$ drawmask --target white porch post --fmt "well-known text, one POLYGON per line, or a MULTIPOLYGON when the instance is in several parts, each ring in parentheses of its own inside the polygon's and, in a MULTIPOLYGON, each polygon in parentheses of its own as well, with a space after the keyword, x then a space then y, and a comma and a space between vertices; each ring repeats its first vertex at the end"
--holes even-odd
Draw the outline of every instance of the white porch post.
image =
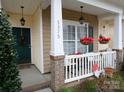
POLYGON ((0 8, 2 8, 2 5, 1 0, 0 1, 0 8))
POLYGON ((56 91, 61 87, 64 85, 64 55, 63 40, 63 32, 62 17, 62 0, 51 0, 51 49, 50 53, 51 65, 51 88, 55 91, 56 91))
POLYGON ((122 44, 122 14, 117 14, 116 16, 115 14, 114 25, 115 29, 114 30, 114 43, 113 48, 116 49, 121 49, 121 51, 123 47, 122 44))
POLYGON ((55 56, 60 56, 64 55, 63 42, 63 33, 62 18, 62 1, 60 0, 51 0, 51 48, 50 55, 55 56))

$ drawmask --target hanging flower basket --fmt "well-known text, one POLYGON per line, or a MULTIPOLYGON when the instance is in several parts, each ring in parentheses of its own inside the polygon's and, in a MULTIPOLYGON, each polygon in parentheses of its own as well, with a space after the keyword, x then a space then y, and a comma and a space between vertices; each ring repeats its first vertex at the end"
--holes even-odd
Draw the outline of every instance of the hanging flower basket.
POLYGON ((94 39, 89 37, 90 38, 86 37, 85 38, 81 38, 80 41, 81 44, 86 45, 93 44, 94 39))
POLYGON ((99 43, 101 44, 105 44, 109 43, 110 39, 111 38, 105 38, 107 37, 100 36, 98 39, 99 43))

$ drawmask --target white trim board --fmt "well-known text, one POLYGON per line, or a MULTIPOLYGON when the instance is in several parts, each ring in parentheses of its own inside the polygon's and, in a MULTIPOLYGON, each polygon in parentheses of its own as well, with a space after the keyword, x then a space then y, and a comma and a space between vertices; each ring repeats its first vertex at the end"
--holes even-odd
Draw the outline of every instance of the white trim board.
POLYGON ((123 13, 123 9, 117 7, 111 4, 105 3, 99 0, 77 0, 77 1, 87 4, 100 8, 108 11, 108 12, 122 14, 123 13))

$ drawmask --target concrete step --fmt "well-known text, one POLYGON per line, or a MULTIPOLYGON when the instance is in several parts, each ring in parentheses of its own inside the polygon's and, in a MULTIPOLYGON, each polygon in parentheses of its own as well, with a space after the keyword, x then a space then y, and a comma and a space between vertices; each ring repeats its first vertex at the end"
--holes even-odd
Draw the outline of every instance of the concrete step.
POLYGON ((29 65, 31 66, 28 68, 26 68, 22 69, 21 67, 20 72, 20 77, 22 81, 22 92, 33 92, 41 89, 50 87, 51 77, 50 79, 50 74, 45 74, 45 75, 40 73, 38 69, 33 65, 29 65))
POLYGON ((25 64, 19 64, 18 67, 20 69, 24 69, 29 68, 34 64, 27 63, 25 64))
POLYGON ((38 84, 36 84, 31 86, 23 87, 22 92, 32 92, 44 89, 45 88, 51 87, 50 86, 50 81, 45 81, 43 82, 42 82, 38 84))
POLYGON ((53 92, 49 87, 47 88, 41 89, 37 91, 34 92, 53 92))

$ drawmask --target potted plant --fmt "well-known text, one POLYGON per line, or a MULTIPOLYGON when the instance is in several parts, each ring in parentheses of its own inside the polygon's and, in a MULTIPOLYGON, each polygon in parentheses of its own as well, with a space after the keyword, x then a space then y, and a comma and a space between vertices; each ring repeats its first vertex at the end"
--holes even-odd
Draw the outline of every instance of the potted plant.
POLYGON ((84 37, 86 38, 81 38, 80 41, 81 44, 86 45, 93 44, 94 39, 91 37, 84 37))
POLYGON ((102 44, 107 44, 110 40, 110 38, 105 37, 101 35, 100 35, 98 39, 99 43, 102 44))
POLYGON ((112 77, 113 75, 113 71, 114 73, 113 68, 109 67, 105 67, 107 68, 104 68, 105 72, 105 75, 109 77, 112 77))

